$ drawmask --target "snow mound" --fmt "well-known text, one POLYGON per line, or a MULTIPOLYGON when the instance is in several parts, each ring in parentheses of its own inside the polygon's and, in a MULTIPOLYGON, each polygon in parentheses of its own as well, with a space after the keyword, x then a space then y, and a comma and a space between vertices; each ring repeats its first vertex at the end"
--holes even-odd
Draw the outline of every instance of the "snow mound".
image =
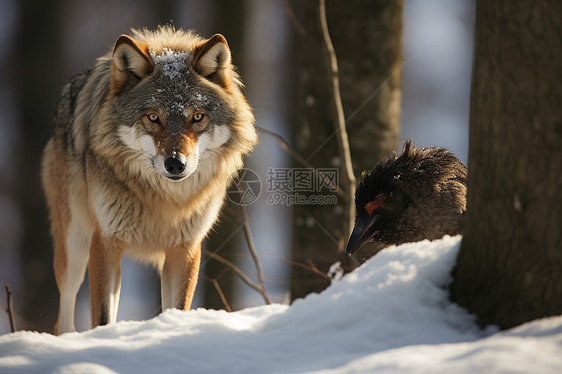
POLYGON ((484 372, 526 372, 559 373, 562 368, 562 318, 558 317, 533 322, 508 331, 489 336, 494 330, 481 331, 474 325, 473 318, 460 308, 449 302, 446 289, 460 244, 460 237, 446 237, 439 241, 413 243, 386 249, 320 294, 313 294, 290 305, 271 305, 252 308, 233 313, 200 309, 187 312, 170 310, 151 320, 142 322, 121 322, 81 333, 70 333, 59 337, 31 332, 21 332, 0 336, 0 373, 155 373, 219 373, 362 373, 366 372, 395 373, 407 372, 416 373, 445 372, 465 373, 484 372))

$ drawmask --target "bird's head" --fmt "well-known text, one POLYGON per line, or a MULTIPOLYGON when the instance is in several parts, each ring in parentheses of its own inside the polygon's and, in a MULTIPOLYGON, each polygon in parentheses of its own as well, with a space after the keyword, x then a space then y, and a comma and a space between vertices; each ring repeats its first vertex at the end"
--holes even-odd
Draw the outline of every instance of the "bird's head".
POLYGON ((356 216, 355 225, 347 246, 346 253, 349 257, 364 244, 368 242, 384 242, 386 236, 392 235, 393 230, 393 226, 397 221, 409 204, 409 198, 407 194, 402 191, 398 182, 400 175, 395 173, 389 168, 380 165, 371 172, 363 172, 360 183, 355 192, 356 216))
POLYGON ((411 140, 404 144, 402 154, 380 164, 370 172, 363 172, 355 194, 356 214, 355 225, 346 249, 346 255, 350 256, 365 243, 377 243, 378 250, 385 246, 423 239, 435 239, 444 235, 458 233, 465 206, 466 182, 466 167, 452 153, 442 148, 426 148, 420 149, 411 146, 411 140))

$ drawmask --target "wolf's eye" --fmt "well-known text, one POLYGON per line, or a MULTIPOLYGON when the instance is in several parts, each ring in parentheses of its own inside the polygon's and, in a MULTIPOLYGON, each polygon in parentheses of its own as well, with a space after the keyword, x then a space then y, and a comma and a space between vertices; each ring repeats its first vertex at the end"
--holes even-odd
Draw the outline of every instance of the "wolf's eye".
POLYGON ((147 115, 148 119, 152 122, 157 123, 159 123, 159 118, 157 114, 155 113, 151 113, 147 115))
POLYGON ((199 122, 204 118, 204 114, 202 113, 195 113, 192 118, 193 122, 199 122))

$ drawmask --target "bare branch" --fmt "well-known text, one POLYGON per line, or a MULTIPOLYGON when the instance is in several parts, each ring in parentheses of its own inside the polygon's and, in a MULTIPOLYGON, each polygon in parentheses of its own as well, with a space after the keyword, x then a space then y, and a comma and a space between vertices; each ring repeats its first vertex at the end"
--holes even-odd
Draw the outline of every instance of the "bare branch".
POLYGON ((299 163, 307 168, 312 169, 316 177, 320 177, 323 181, 331 190, 335 190, 336 194, 346 200, 347 196, 343 190, 338 186, 333 184, 325 174, 318 170, 307 160, 298 152, 288 144, 288 142, 280 135, 270 130, 259 127, 257 127, 258 131, 262 132, 272 137, 279 143, 280 147, 284 150, 299 163))
POLYGON ((224 272, 223 272, 216 278, 211 278, 207 276, 206 275, 207 280, 212 282, 227 312, 232 312, 232 310, 218 282, 218 278, 220 278, 224 272))
POLYGON ((321 271, 314 265, 310 259, 307 259, 308 265, 288 259, 283 258, 281 257, 280 259, 285 262, 289 263, 289 264, 303 268, 312 272, 326 279, 331 279, 328 275, 321 271))
MULTIPOLYGON (((244 227, 244 232, 248 247, 256 267, 259 285, 259 290, 266 304, 272 304, 266 293, 264 284, 263 279, 263 275, 262 271, 261 264, 257 255, 253 238, 251 234, 247 212, 245 205, 240 204, 241 215, 244 227)), ((239 184, 237 187, 240 190, 239 184)))
POLYGON ((343 233, 349 236, 354 225, 355 208, 353 203, 355 186, 356 182, 352 165, 348 137, 345 123, 345 119, 341 97, 339 83, 339 74, 337 60, 335 52, 330 36, 327 23, 326 14, 325 0, 319 0, 319 12, 321 27, 326 49, 330 60, 332 97, 333 96, 336 121, 338 149, 342 160, 342 171, 346 194, 346 200, 348 215, 348 219, 344 228, 343 233))
POLYGON ((259 286, 255 283, 248 277, 244 273, 237 265, 222 256, 219 255, 208 250, 204 250, 205 254, 210 257, 219 262, 227 266, 245 283, 251 288, 255 290, 261 294, 262 292, 259 286))
POLYGON ((291 147, 285 139, 279 134, 270 130, 260 127, 256 127, 258 131, 262 132, 271 136, 276 140, 277 140, 281 147, 283 149, 298 162, 308 168, 313 168, 313 165, 298 153, 295 149, 291 147))
POLYGON ((7 295, 7 307, 6 312, 8 313, 10 321, 11 332, 15 332, 17 331, 15 323, 15 319, 14 315, 12 297, 12 292, 11 288, 9 284, 6 284, 5 287, 7 295))
POLYGON ((306 31, 305 29, 298 19, 295 13, 293 8, 289 2, 289 0, 285 0, 285 8, 286 12, 290 19, 294 27, 296 32, 302 37, 306 36, 306 31))

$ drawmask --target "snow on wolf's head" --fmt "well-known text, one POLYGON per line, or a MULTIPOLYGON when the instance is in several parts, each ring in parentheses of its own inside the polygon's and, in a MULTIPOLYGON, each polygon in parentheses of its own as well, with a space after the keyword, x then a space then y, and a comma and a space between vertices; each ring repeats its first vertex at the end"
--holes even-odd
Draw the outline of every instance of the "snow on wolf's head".
POLYGON ((109 85, 110 94, 105 107, 107 134, 111 132, 129 149, 118 156, 127 158, 129 167, 136 169, 137 173, 153 180, 159 175, 169 181, 182 181, 198 170, 198 166, 205 160, 215 166, 226 159, 236 168, 241 166, 241 156, 249 152, 257 141, 252 111, 241 91, 242 85, 231 63, 231 54, 225 38, 218 34, 206 40, 191 32, 186 32, 166 26, 153 31, 143 30, 133 30, 133 37, 124 35, 119 38, 111 55, 111 79, 109 85))

